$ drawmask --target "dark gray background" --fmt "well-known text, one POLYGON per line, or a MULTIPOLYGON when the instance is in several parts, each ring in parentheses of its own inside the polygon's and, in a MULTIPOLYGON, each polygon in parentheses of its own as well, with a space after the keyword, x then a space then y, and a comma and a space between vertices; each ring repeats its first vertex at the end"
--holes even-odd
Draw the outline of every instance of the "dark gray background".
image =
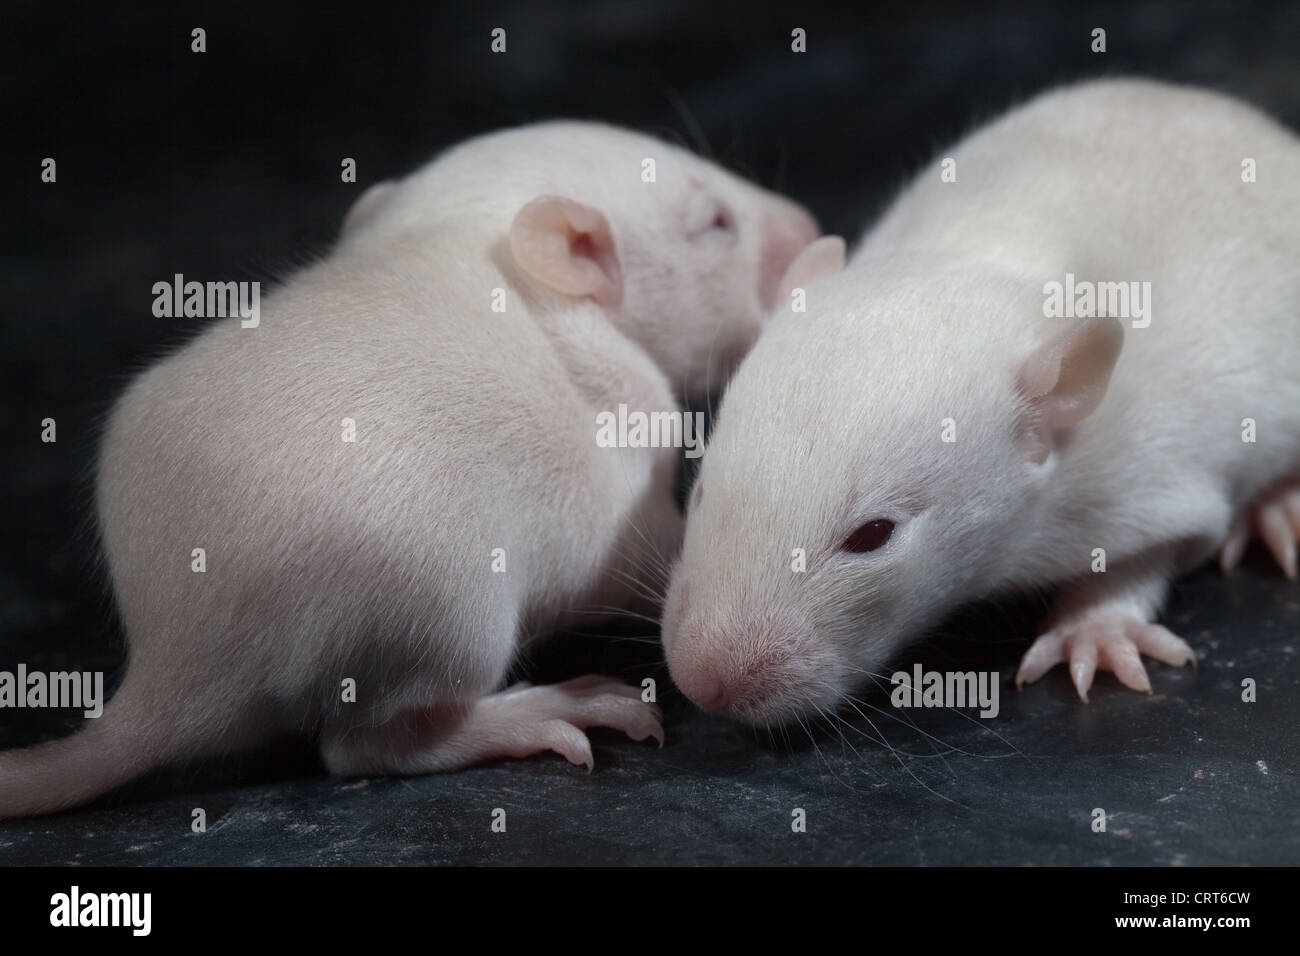
MULTIPOLYGON (((344 4, 336 12, 259 3, 112 7, 38 4, 8 10, 0 50, 4 127, 3 303, 4 547, 0 551, 0 668, 118 668, 123 647, 88 529, 88 473, 101 417, 130 374, 195 330, 151 315, 152 283, 173 274, 272 281, 328 249, 343 213, 365 183, 405 173, 444 146, 481 131, 553 116, 600 118, 680 140, 811 207, 826 229, 855 237, 915 167, 978 120, 1052 83, 1103 73, 1142 73, 1230 90, 1300 126, 1300 6, 1293 3, 908 3, 893 9, 746 3, 546 4, 516 0, 463 6, 344 4), (341 157, 358 159, 361 186, 339 183, 341 157), (510 31, 507 56, 487 52, 493 26, 510 31), (791 27, 808 29, 808 54, 789 53, 791 27), (58 445, 38 441, 40 419, 58 419, 58 445), (58 185, 40 184, 39 161, 58 159, 58 185), (208 29, 208 53, 189 53, 191 27, 208 29), (1109 53, 1089 52, 1091 27, 1107 28, 1109 53)), ((1001 717, 991 723, 944 711, 913 714, 919 730, 868 708, 885 702, 877 691, 836 730, 768 736, 699 713, 675 696, 667 699, 669 745, 661 751, 595 731, 597 771, 589 777, 554 755, 438 777, 347 783, 325 777, 305 744, 161 772, 89 808, 45 819, 0 824, 0 863, 790 862, 1203 864, 1300 862, 1296 749, 1300 591, 1256 552, 1233 580, 1203 570, 1177 588, 1166 621, 1204 656, 1196 671, 1152 666, 1153 696, 1130 694, 1103 674, 1087 708, 1077 702, 1062 668, 1019 695, 1004 685, 1001 717), (210 832, 190 834, 190 808, 206 808, 210 832), (1241 678, 1259 681, 1259 703, 1239 702, 1241 678), (491 808, 507 808, 508 833, 489 833, 491 808), (1112 815, 1108 834, 1089 831, 1094 806, 1112 815), (790 833, 792 808, 808 810, 808 834, 790 833)), ((998 668, 1009 679, 1041 613, 1041 602, 973 609, 945 627, 921 657, 932 666, 998 668)), ((590 670, 667 679, 653 645, 569 635, 551 644, 533 670, 543 680, 590 670)), ((30 742, 74 725, 58 715, 0 711, 0 747, 30 742)))

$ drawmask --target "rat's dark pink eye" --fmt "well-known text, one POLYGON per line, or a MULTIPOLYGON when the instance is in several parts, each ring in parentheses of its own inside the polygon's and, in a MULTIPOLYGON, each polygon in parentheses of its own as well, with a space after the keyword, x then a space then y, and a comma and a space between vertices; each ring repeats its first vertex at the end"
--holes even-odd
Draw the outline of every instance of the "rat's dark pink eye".
POLYGON ((884 519, 876 519, 861 526, 846 539, 843 546, 845 550, 855 553, 863 553, 873 551, 884 545, 890 538, 894 529, 894 522, 884 519))

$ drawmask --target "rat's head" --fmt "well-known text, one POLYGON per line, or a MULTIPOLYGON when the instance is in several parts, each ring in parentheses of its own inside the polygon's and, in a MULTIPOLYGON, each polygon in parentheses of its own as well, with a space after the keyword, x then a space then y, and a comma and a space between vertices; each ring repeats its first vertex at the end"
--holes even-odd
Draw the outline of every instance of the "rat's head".
POLYGON ((903 645, 952 609, 1008 575, 1011 561, 1033 560, 1027 535, 1056 459, 1048 455, 1059 431, 1082 420, 1100 403, 1123 336, 1116 320, 1086 320, 1015 356, 991 357, 971 332, 970 309, 1042 307, 1015 287, 968 289, 934 275, 898 283, 872 282, 860 266, 809 291, 810 315, 778 316, 741 367, 726 394, 688 505, 686 538, 663 611, 663 639, 673 680, 699 705, 751 723, 774 724, 836 708, 853 688, 883 676, 903 645), (923 336, 906 318, 927 311, 923 336))
POLYGON ((344 233, 371 227, 378 218, 427 222, 468 207, 508 233, 509 255, 533 290, 558 296, 558 301, 588 300, 602 307, 616 327, 650 354, 677 389, 696 397, 720 387, 755 340, 764 320, 777 301, 779 281, 797 254, 819 236, 816 221, 799 205, 753 185, 710 162, 657 139, 594 123, 557 122, 519 128, 469 141, 394 188, 383 183, 361 198, 344 223, 344 233))

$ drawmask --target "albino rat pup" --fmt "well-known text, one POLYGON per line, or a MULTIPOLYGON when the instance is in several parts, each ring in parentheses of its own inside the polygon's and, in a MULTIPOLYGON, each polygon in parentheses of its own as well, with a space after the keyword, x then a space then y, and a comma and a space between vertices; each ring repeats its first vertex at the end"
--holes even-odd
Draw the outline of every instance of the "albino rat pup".
POLYGON ((1055 613, 1020 665, 1017 682, 1032 681, 1063 660, 1084 700, 1097 668, 1110 669, 1130 688, 1150 691, 1141 653, 1178 666, 1195 659, 1189 645, 1154 622, 1171 578, 1221 548, 1225 567, 1235 564, 1252 529, 1260 531, 1289 577, 1295 578, 1300 493, 1300 139, 1246 105, 1210 92, 1130 80, 1086 83, 1045 94, 971 135, 908 187, 841 273, 807 289, 808 313, 775 317, 730 384, 688 505, 686 537, 665 604, 663 638, 673 679, 699 705, 754 723, 776 723, 830 708, 959 604, 1015 589, 1060 586, 1055 613), (1082 289, 1099 282, 1124 283, 1129 316, 1115 287, 1099 287, 1091 307, 1082 289))
POLYGON ((589 724, 662 740, 659 713, 636 689, 602 676, 497 692, 523 646, 577 620, 580 609, 636 607, 648 563, 672 558, 683 527, 673 494, 678 449, 597 447, 597 415, 622 403, 645 412, 676 409, 675 397, 716 387, 756 337, 786 268, 818 230, 805 210, 664 142, 601 125, 565 121, 506 131, 464 143, 401 182, 373 187, 350 212, 335 252, 289 279, 263 307, 256 329, 226 318, 133 382, 110 417, 98 469, 97 502, 106 555, 130 646, 129 672, 102 716, 68 738, 0 755, 0 817, 40 813, 80 803, 174 758, 230 751, 282 734, 316 734, 329 770, 346 775, 425 773, 552 749, 590 768, 589 724))

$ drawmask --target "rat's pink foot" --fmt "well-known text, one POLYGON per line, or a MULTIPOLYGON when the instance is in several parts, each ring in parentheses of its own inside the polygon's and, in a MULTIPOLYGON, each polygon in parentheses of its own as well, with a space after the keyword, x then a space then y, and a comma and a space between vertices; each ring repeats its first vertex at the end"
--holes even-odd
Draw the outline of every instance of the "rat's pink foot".
POLYGON ((1113 671, 1122 683, 1135 690, 1151 692, 1150 682, 1141 659, 1143 653, 1174 666, 1181 666, 1196 659, 1190 645, 1163 627, 1113 610, 1092 613, 1064 621, 1047 633, 1038 637, 1024 656, 1016 677, 1017 688, 1036 680, 1058 663, 1068 662, 1072 680, 1084 703, 1098 667, 1113 671))
POLYGON ((1220 558, 1222 571, 1227 575, 1237 566, 1254 532, 1263 540, 1289 580, 1297 580, 1297 541, 1300 537, 1300 480, 1291 480, 1272 489, 1246 510, 1233 525, 1222 548, 1220 558))
POLYGON ((535 686, 525 683, 516 684, 507 690, 481 699, 471 720, 480 736, 477 742, 482 759, 501 756, 522 757, 549 750, 559 753, 572 763, 585 765, 590 772, 595 762, 585 730, 591 725, 618 729, 639 742, 653 736, 662 747, 664 740, 661 713, 657 705, 642 701, 640 689, 601 675, 587 675, 555 685, 535 686))
POLYGON ((551 750, 591 770, 595 763, 585 729, 593 725, 618 729, 637 741, 652 737, 662 746, 664 738, 660 708, 641 699, 640 689, 601 675, 588 675, 554 685, 541 686, 519 683, 504 691, 481 698, 469 706, 436 708, 377 727, 357 727, 324 739, 321 753, 330 771, 340 775, 417 774, 458 769, 483 761, 503 757, 520 758, 551 750))

